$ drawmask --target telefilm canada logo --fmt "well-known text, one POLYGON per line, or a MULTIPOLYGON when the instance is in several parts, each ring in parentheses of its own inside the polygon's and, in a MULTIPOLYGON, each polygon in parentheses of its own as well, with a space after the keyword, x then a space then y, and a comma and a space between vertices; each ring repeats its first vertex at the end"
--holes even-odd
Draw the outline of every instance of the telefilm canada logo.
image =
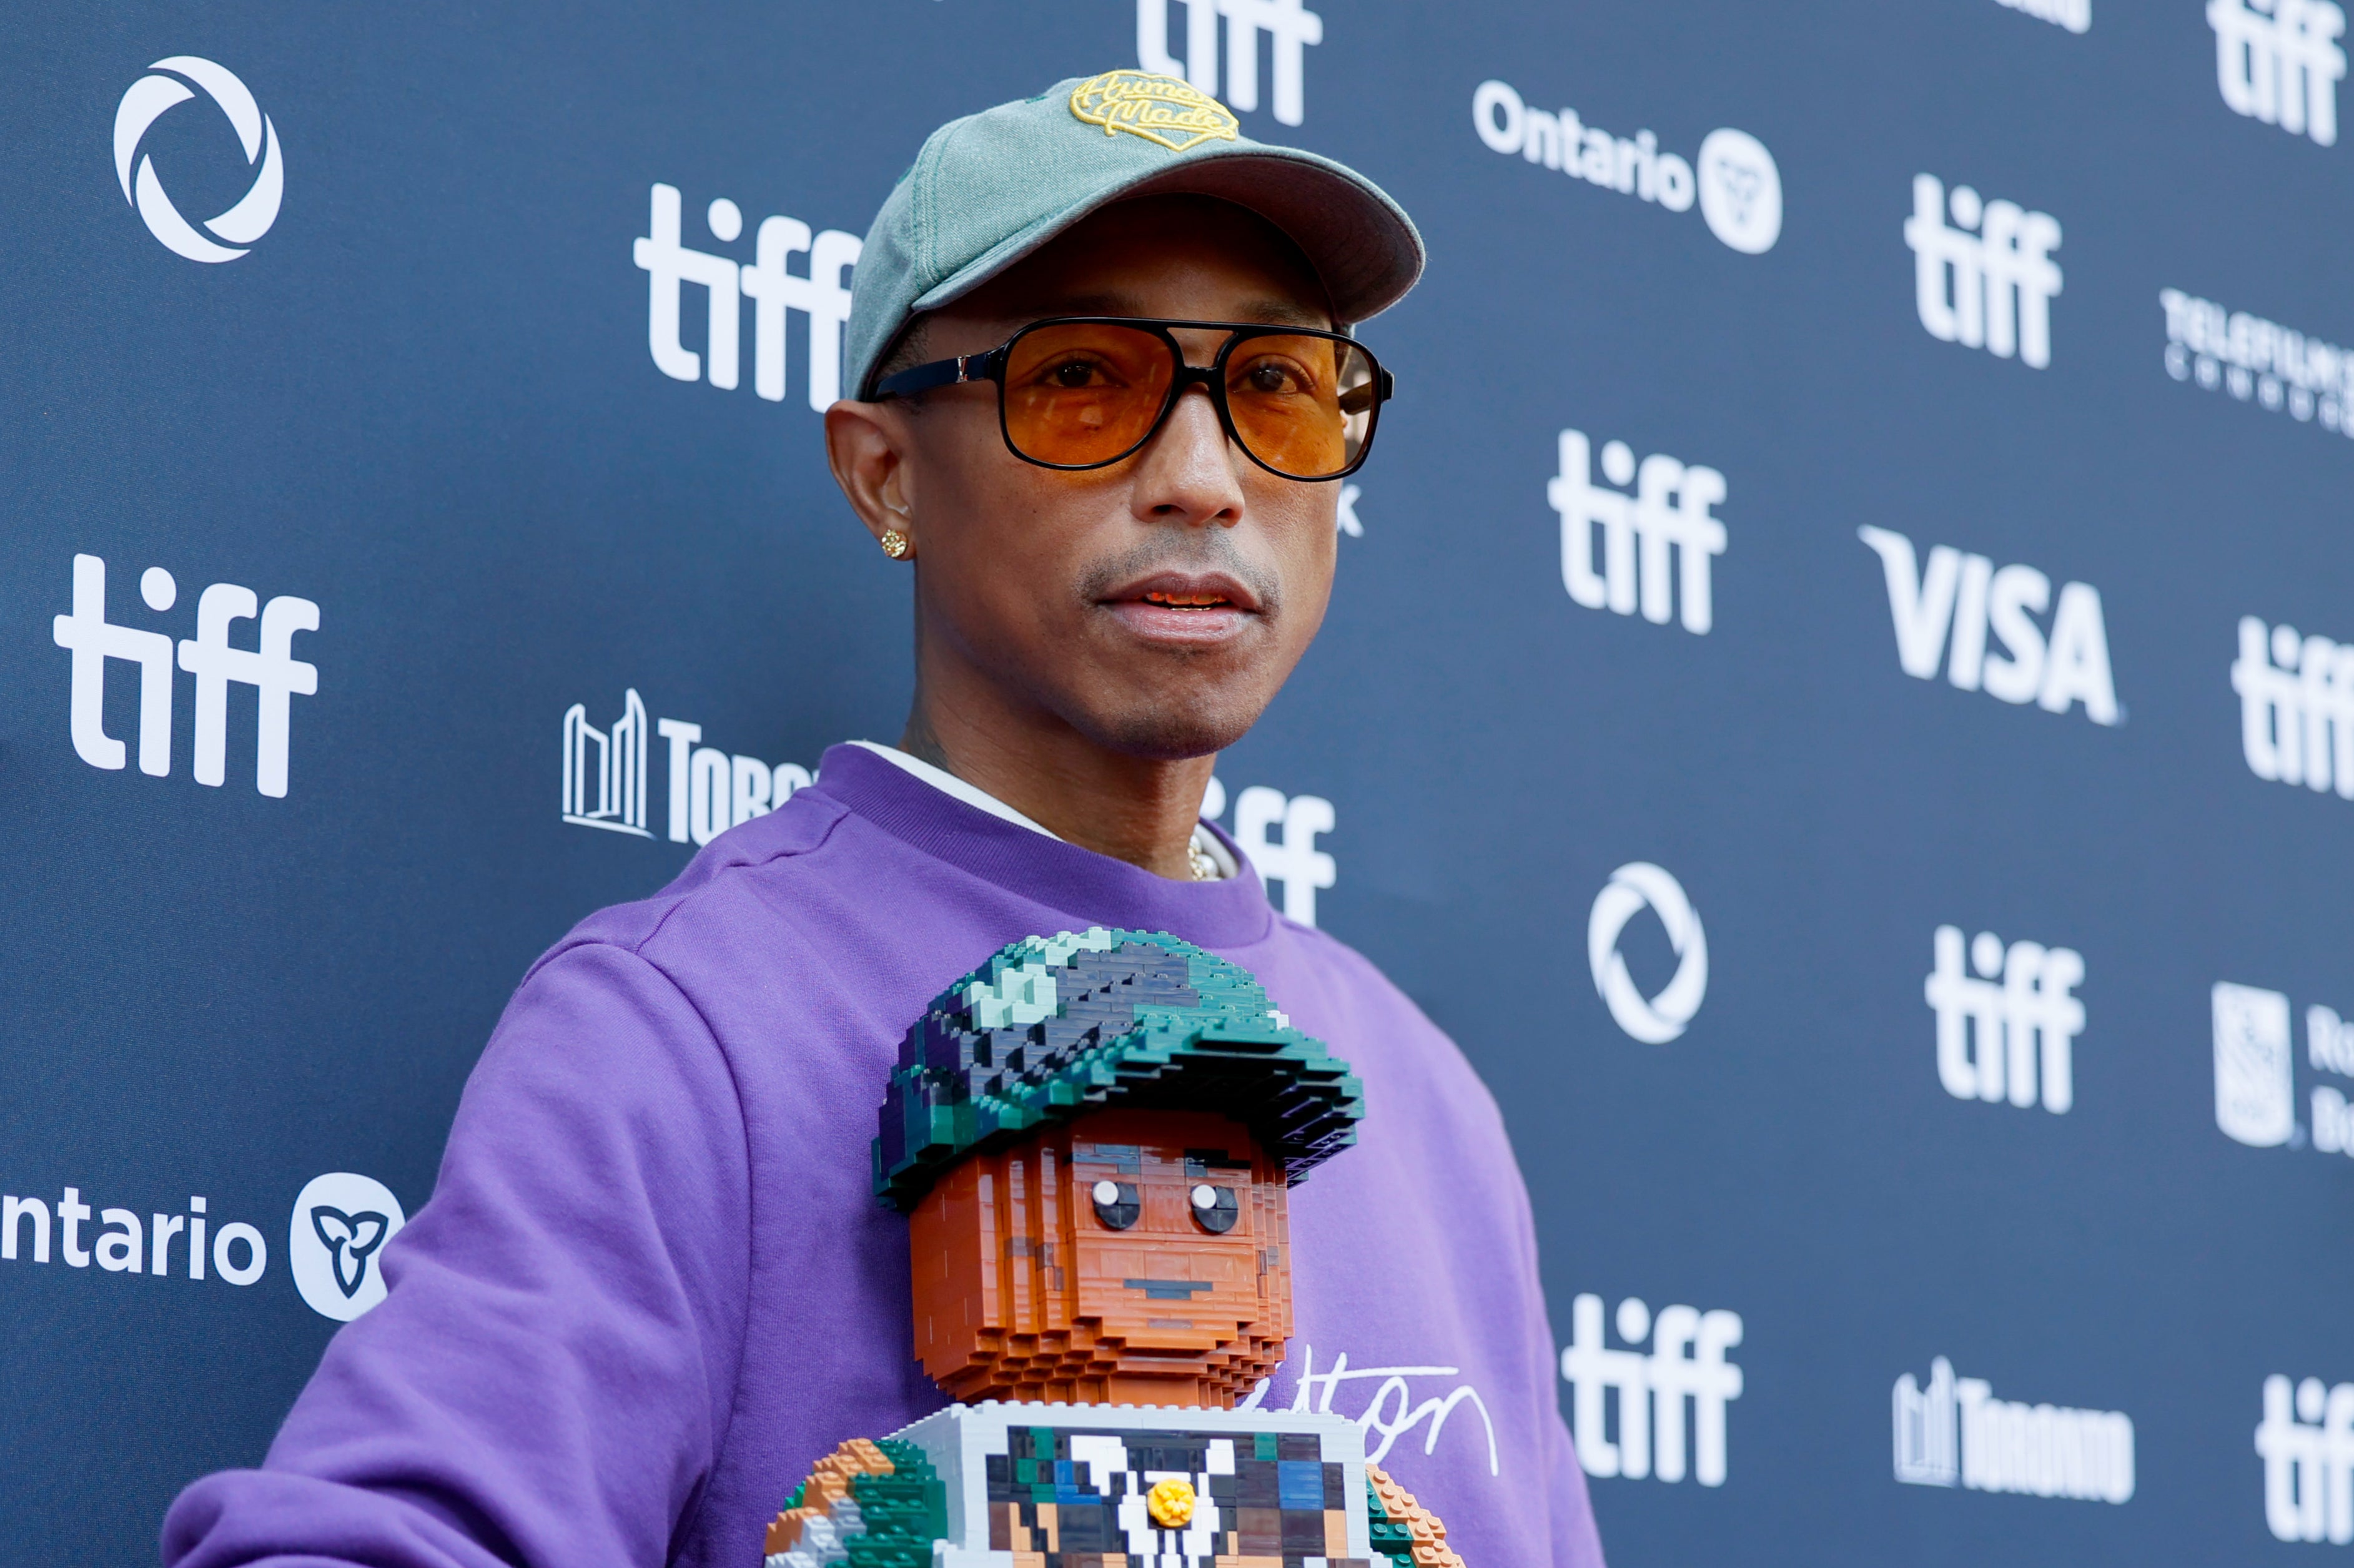
POLYGON ((2100 596, 2092 586, 2075 581, 2061 586, 2055 601, 2050 577, 2032 567, 2014 564, 1997 568, 1990 558, 1939 544, 1922 563, 1910 538, 1889 530, 1864 524, 1858 535, 1882 560, 1902 670, 1917 680, 1934 680, 1942 663, 1950 684, 1961 691, 1981 691, 2010 705, 2033 704, 2048 713, 2065 715, 2081 703, 2086 717, 2105 726, 2119 724, 2125 715, 2115 694, 2100 596), (2034 618, 2052 609, 2048 629, 2034 618))
POLYGON ((157 240, 177 255, 198 262, 219 263, 240 259, 272 228, 281 207, 284 178, 283 157, 274 124, 240 78, 215 61, 191 56, 175 56, 158 60, 123 94, 113 125, 113 156, 122 194, 157 240), (166 112, 203 92, 234 128, 254 176, 249 189, 233 206, 202 223, 203 233, 179 211, 141 146, 150 128, 166 112))
POLYGON ((2221 981, 2212 987, 2211 1002, 2217 1126, 2228 1137, 2252 1148, 2301 1148, 2354 1156, 2354 1027, 2329 1005, 2311 1004, 2305 1011, 2307 1068, 2322 1078, 2311 1086, 2307 1100, 2309 1127, 2296 1121, 2292 1003, 2285 992, 2221 981))
MULTIPOLYGON (((231 684, 251 686, 256 697, 255 789, 265 797, 283 798, 289 788, 292 696, 312 696, 319 690, 316 666, 292 656, 292 638, 320 629, 320 607, 309 599, 280 594, 263 603, 250 588, 221 581, 204 588, 196 603, 195 637, 176 642, 176 669, 194 676, 193 776, 197 783, 217 788, 225 782, 231 684), (258 619, 255 648, 233 643, 237 621, 258 619)), ((53 641, 71 655, 69 730, 76 754, 91 768, 121 771, 127 764, 126 744, 106 728, 104 665, 111 659, 137 665, 140 670, 137 749, 139 771, 157 778, 171 774, 175 642, 166 632, 109 620, 106 562, 100 556, 78 553, 72 559, 71 610, 53 617, 53 641)), ((164 567, 153 566, 139 578, 139 597, 158 615, 173 610, 180 597, 176 581, 164 567)))
POLYGON ((1585 122, 1575 109, 1548 110, 1531 106, 1511 84, 1491 79, 1476 88, 1472 101, 1473 129, 1488 149, 1587 183, 1681 215, 1697 205, 1710 231, 1728 248, 1744 254, 1762 254, 1775 246, 1783 224, 1783 192, 1777 164, 1763 143, 1744 131, 1721 127, 1705 136, 1691 159, 1660 149, 1657 133, 1646 128, 1627 138, 1585 122))
POLYGON ((2170 288, 2158 293, 2168 335, 2162 361, 2169 377, 2208 391, 2226 391, 2232 398, 2354 439, 2354 351, 2242 311, 2230 311, 2216 302, 2170 288))
POLYGON ((1286 127, 1303 124, 1305 113, 1305 49, 1323 41, 1323 18, 1297 0, 1136 0, 1136 45, 1140 68, 1144 71, 1179 78, 1236 111, 1252 112, 1260 109, 1260 36, 1268 39, 1272 117, 1286 127), (1172 4, 1184 7, 1182 27, 1171 28, 1172 4), (1225 31, 1223 83, 1221 78, 1220 23, 1225 31))
POLYGON ((1645 620, 1661 626, 1679 617, 1684 631, 1706 635, 1713 624, 1711 562, 1727 549, 1727 526, 1711 509, 1727 499, 1725 476, 1712 468, 1655 453, 1638 460, 1625 440, 1605 441, 1598 457, 1605 486, 1594 483, 1594 454, 1586 433, 1564 429, 1558 436, 1558 471, 1547 485, 1547 503, 1560 517, 1562 577, 1569 598, 1579 606, 1631 617, 1639 608, 1645 620), (1596 547, 1596 529, 1600 534, 1599 570, 1596 547))
POLYGON ((1950 1361, 1935 1357, 1925 1389, 1910 1372, 1896 1379, 1893 1394, 1894 1479, 1907 1484, 2120 1504, 2129 1501, 2136 1489, 2134 1425, 2126 1414, 1996 1399, 1987 1379, 1957 1377, 1950 1361))
POLYGON ((1581 1293, 1573 1301, 1571 1342, 1559 1352, 1560 1373, 1570 1385, 1574 1446, 1588 1476, 1681 1482, 1689 1475, 1703 1487, 1721 1487, 1728 1478, 1728 1407, 1744 1392, 1743 1370, 1727 1359, 1727 1351, 1742 1344, 1744 1324, 1737 1312, 1672 1304, 1654 1311, 1639 1298, 1622 1298, 1611 1319, 1623 1347, 1608 1345, 1602 1297, 1581 1293))
MULTIPOLYGON (((783 401, 789 387, 788 326, 790 315, 801 315, 807 324, 804 379, 809 408, 821 413, 840 397, 842 340, 852 301, 846 275, 858 260, 863 243, 859 236, 831 228, 813 234, 809 223, 783 215, 763 217, 754 237, 754 260, 740 263, 724 255, 688 247, 682 241, 683 196, 679 187, 657 182, 651 186, 648 234, 632 241, 632 262, 648 274, 648 343, 652 362, 663 375, 679 381, 706 380, 715 389, 732 390, 739 386, 742 303, 753 302, 753 389, 762 400, 783 401), (701 287, 705 307, 702 352, 687 347, 682 335, 684 287, 701 287), (790 264, 795 256, 807 256, 803 271, 794 271, 790 264)), ((703 222, 714 240, 733 245, 745 231, 745 216, 736 202, 723 196, 707 203, 703 222)))

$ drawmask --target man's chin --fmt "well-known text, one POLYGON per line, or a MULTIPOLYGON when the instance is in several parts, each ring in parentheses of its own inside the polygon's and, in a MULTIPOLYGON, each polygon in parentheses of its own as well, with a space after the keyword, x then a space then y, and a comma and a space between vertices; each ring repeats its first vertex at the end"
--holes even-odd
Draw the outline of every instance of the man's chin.
POLYGON ((1074 725, 1097 745, 1115 753, 1157 761, 1176 761, 1221 752, 1240 739, 1257 721, 1266 703, 1204 702, 1197 699, 1174 703, 1147 699, 1073 716, 1074 725))

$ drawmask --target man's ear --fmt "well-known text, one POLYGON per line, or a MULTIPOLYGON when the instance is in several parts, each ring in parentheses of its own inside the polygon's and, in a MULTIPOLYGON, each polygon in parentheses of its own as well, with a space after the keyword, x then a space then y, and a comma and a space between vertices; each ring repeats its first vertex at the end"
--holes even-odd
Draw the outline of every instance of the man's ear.
POLYGON ((907 541, 907 555, 913 556, 917 542, 912 473, 907 461, 910 436, 905 411, 888 404, 845 399, 835 402, 825 413, 825 434, 830 468, 854 513, 880 544, 885 533, 896 533, 907 541))

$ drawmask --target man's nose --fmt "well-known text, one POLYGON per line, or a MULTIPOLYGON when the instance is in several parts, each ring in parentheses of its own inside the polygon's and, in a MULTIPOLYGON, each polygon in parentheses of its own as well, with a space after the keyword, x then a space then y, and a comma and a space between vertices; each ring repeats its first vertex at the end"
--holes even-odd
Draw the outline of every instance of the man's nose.
POLYGON ((1249 461, 1232 450, 1207 387, 1197 383, 1184 389, 1164 424, 1142 453, 1136 477, 1134 505, 1139 516, 1187 523, 1239 523, 1244 499, 1235 463, 1249 461))

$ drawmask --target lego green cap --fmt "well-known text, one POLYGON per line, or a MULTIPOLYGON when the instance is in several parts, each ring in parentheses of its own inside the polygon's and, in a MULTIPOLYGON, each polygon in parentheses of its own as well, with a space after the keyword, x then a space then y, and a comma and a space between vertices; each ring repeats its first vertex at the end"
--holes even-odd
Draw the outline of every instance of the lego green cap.
POLYGON ((1111 201, 1145 195, 1188 193, 1225 199, 1258 214, 1288 235, 1319 273, 1341 323, 1360 323, 1399 301, 1419 277, 1426 259, 1422 240, 1405 212, 1373 183, 1335 161, 1305 151, 1260 143, 1242 135, 1232 111, 1180 79, 1125 69, 1063 81, 1040 95, 952 121, 931 134, 875 217, 854 271, 843 385, 866 397, 877 365, 914 315, 952 302, 1111 201))
POLYGON ((1093 927, 1010 943, 939 995, 908 1030, 889 1082, 872 1148, 875 1194, 888 1207, 910 1212, 940 1174, 970 1153, 995 1149, 1038 1129, 1109 1107, 1210 1111, 1241 1122, 1293 1181, 1355 1140, 1363 1089, 1346 1063, 1286 1021, 1248 970, 1168 933, 1093 927))

